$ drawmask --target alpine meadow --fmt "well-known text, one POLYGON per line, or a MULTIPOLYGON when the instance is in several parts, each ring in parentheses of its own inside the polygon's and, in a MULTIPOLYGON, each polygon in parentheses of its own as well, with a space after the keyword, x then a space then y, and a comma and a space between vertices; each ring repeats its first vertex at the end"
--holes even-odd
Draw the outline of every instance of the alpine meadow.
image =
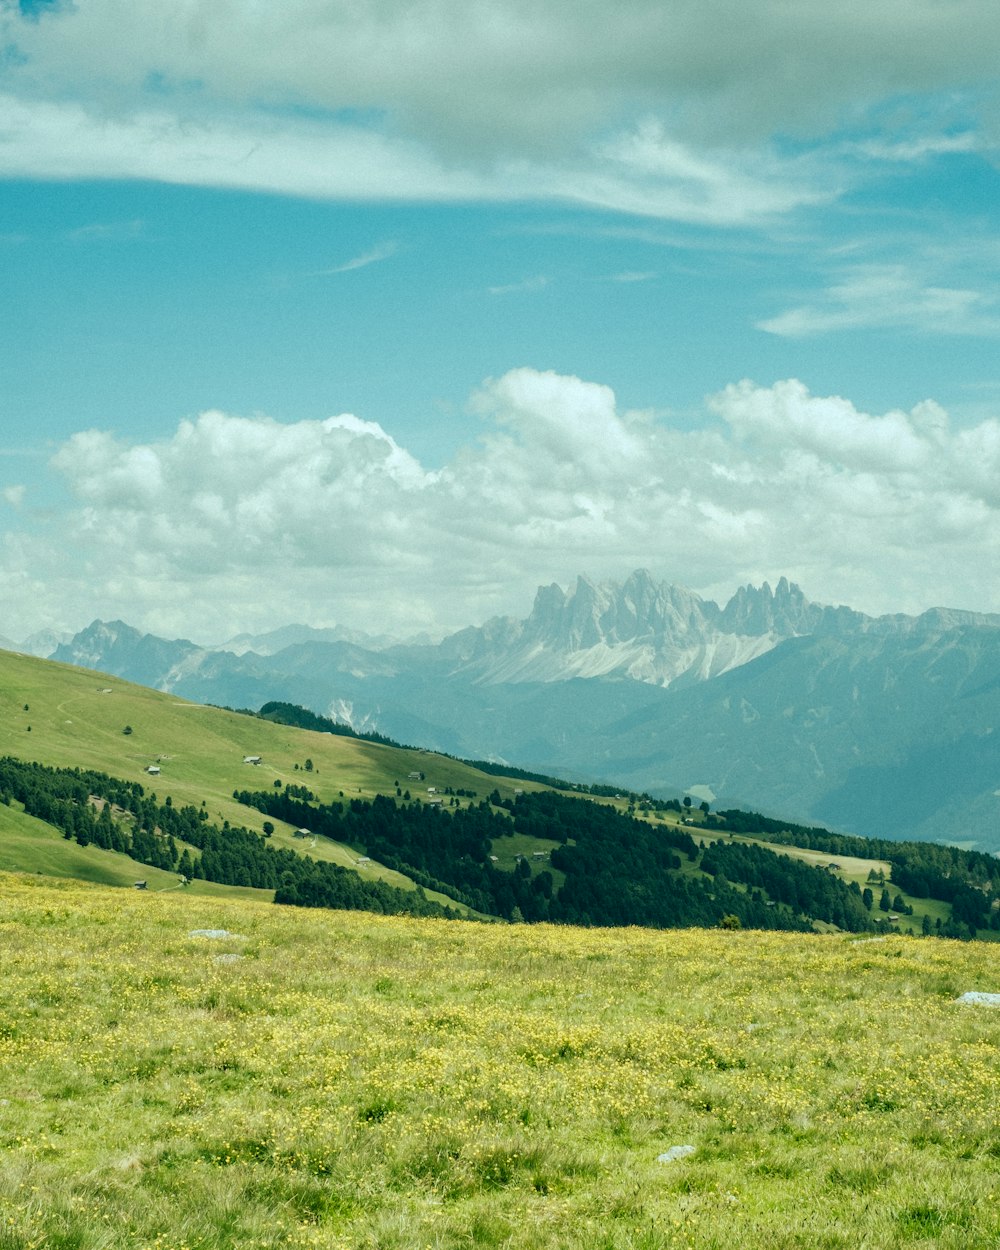
MULTIPOLYGON (((3 721, 0 957, 3 970, 0 1231, 4 1248, 451 1247, 993 1246, 1000 1232, 993 1195, 1000 1144, 1000 1024, 992 943, 917 937, 916 917, 864 910, 860 882, 891 879, 906 861, 840 856, 765 841, 772 823, 743 812, 760 837, 725 831, 701 807, 568 789, 393 745, 193 704, 86 670, 6 653, 0 668, 3 721), (573 877, 549 865, 588 842, 615 862, 616 906, 637 908, 652 883, 664 899, 719 901, 726 912, 672 929, 515 923, 468 907, 468 875, 435 891, 370 856, 319 831, 322 813, 376 811, 378 798, 443 822, 485 808, 507 827, 488 842, 490 868, 510 881, 553 878, 555 900, 573 877), (863 920, 855 933, 810 917, 781 894, 790 879, 775 870, 766 890, 706 868, 711 852, 744 850, 842 887, 863 920), (612 838, 619 824, 691 841, 697 861, 667 853, 663 877, 630 881, 628 856, 612 838), (534 794, 592 810, 565 843, 514 831, 519 802, 534 794), (311 832, 238 800, 248 775, 314 818, 311 832), (295 898, 324 869, 359 883, 352 896, 295 898), (279 864, 278 890, 224 882, 267 859, 279 864), (741 929, 737 910, 753 905, 770 929, 741 929), (190 842, 166 831, 194 811, 190 842), (241 852, 225 860, 207 830, 241 852), (306 879, 290 874, 288 858, 311 868, 306 879), (192 867, 218 854, 218 869, 192 867)), ((597 851, 577 887, 597 910, 605 888, 597 851)), ((899 895, 898 903, 953 925, 953 903, 899 895)))

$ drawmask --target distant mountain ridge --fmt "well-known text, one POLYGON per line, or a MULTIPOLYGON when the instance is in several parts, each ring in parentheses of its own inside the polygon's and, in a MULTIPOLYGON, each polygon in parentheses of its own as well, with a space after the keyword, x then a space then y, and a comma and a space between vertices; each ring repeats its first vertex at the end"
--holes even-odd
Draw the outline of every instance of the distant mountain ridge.
POLYGON ((945 838, 1000 850, 1000 616, 937 608, 921 614, 872 617, 850 608, 813 604, 794 583, 743 587, 722 607, 638 570, 619 584, 579 577, 573 587, 541 586, 527 618, 501 617, 458 631, 438 643, 376 643, 345 632, 291 627, 256 640, 261 649, 204 647, 143 634, 122 622, 95 622, 52 653, 54 659, 98 669, 203 702, 256 708, 270 699, 293 702, 362 730, 465 757, 490 760, 582 780, 602 780, 669 797, 696 787, 727 805, 752 806, 875 836, 945 838))
POLYGON ((120 665, 144 676, 135 679, 166 689, 199 670, 217 671, 227 661, 211 661, 223 653, 249 662, 285 657, 279 666, 283 671, 297 648, 325 655, 358 676, 396 671, 414 666, 480 683, 556 682, 579 678, 624 678, 660 686, 709 680, 762 656, 786 639, 804 636, 848 637, 869 634, 894 636, 959 627, 1000 628, 1000 617, 938 607, 918 616, 894 615, 872 617, 845 606, 833 607, 809 602, 799 587, 782 576, 773 591, 769 585, 740 587, 724 607, 675 585, 657 582, 641 568, 621 583, 593 581, 582 574, 569 592, 554 584, 538 588, 531 614, 522 620, 507 615, 458 631, 437 644, 427 641, 402 643, 338 626, 324 629, 292 624, 262 635, 244 635, 211 647, 144 634, 121 621, 97 621, 53 649, 47 658, 117 672, 120 665))
POLYGON ((453 635, 442 644, 443 652, 456 658, 457 670, 488 682, 546 681, 615 676, 666 686, 681 680, 706 681, 760 656, 786 637, 861 628, 872 619, 845 608, 827 608, 809 603, 798 587, 782 578, 773 592, 766 581, 761 588, 742 587, 723 609, 683 588, 654 581, 646 570, 637 570, 622 583, 596 583, 581 575, 570 593, 553 584, 539 589, 531 614, 523 622, 504 617, 453 635))

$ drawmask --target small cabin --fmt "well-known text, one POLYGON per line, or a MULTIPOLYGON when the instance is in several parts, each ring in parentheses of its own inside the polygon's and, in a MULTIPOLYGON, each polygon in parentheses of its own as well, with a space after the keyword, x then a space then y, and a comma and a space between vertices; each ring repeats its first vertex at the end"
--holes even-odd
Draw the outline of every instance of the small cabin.
POLYGON ((305 839, 312 836, 311 831, 304 828, 298 828, 293 833, 293 838, 298 839, 305 839))
POLYGON ((262 757, 259 755, 246 755, 243 759, 244 764, 259 765, 262 763, 262 757))

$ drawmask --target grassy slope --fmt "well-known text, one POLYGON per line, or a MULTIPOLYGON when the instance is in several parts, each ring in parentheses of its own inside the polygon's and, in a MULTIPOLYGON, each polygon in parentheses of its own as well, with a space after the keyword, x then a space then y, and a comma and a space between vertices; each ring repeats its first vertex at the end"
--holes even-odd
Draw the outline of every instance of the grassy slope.
MULTIPOLYGON (((505 798, 532 784, 485 776, 459 762, 421 751, 416 752, 278 725, 220 709, 195 704, 88 670, 0 651, 0 752, 56 766, 90 768, 139 782, 162 798, 169 794, 177 804, 206 802, 212 819, 261 830, 264 817, 232 800, 233 790, 270 788, 275 780, 305 784, 323 801, 393 792, 396 779, 418 798, 431 786, 471 789, 483 797, 497 787, 505 798), (410 771, 424 771, 427 780, 419 783, 406 780, 410 771), (244 755, 261 755, 261 766, 243 764, 244 755), (144 771, 151 763, 161 767, 161 775, 152 777, 144 771), (303 771, 307 758, 313 761, 313 772, 303 771)), ((80 849, 60 839, 34 842, 43 827, 14 812, 5 817, 4 829, 18 828, 18 838, 0 841, 0 867, 125 884, 142 877, 159 880, 153 871, 95 848, 80 849)), ((305 848, 311 856, 353 868, 359 856, 352 849, 321 838, 305 848)), ((363 868, 364 873, 403 887, 411 886, 409 879, 377 863, 363 868)), ((292 828, 275 821, 274 843, 303 850, 303 843, 292 838, 292 828)))
MULTIPOLYGON (((396 781, 416 798, 426 798, 428 787, 472 790, 482 798, 497 788, 502 798, 541 787, 529 782, 483 774, 460 762, 425 751, 406 750, 288 727, 187 701, 84 669, 0 650, 0 752, 57 766, 91 768, 135 781, 179 804, 207 802, 211 818, 260 830, 264 817, 232 800, 234 788, 267 789, 276 781, 305 784, 324 801, 394 792, 396 781), (243 764, 244 755, 261 755, 261 766, 243 764), (145 773, 150 763, 163 770, 156 778, 145 773), (424 781, 409 781, 410 772, 425 772, 424 781), (313 771, 303 770, 307 758, 313 762, 313 771)), ((151 889, 174 887, 177 879, 94 847, 78 848, 15 811, 0 817, 0 869, 39 872, 123 885, 146 877, 151 889)), ((273 842, 346 867, 357 867, 358 852, 324 838, 306 843, 293 838, 293 828, 276 821, 273 842)), ((534 859, 533 851, 551 852, 552 842, 519 836, 497 846, 501 868, 513 868, 515 854, 525 854, 534 873, 551 869, 546 858, 534 859)), ((932 900, 908 900, 916 913, 901 923, 917 932, 924 913, 946 919, 951 909, 932 900)), ((864 884, 869 867, 888 869, 882 861, 840 859, 841 877, 864 884)), ((403 888, 413 887, 410 879, 380 864, 370 862, 359 871, 403 888)), ((760 843, 772 850, 821 865, 831 858, 820 852, 760 843)), ((747 838, 705 833, 696 809, 690 833, 697 838, 754 841, 747 838)), ((682 817, 668 813, 652 819, 676 826, 682 817)), ((205 883, 190 887, 211 894, 228 889, 205 883)), ((447 897, 427 890, 428 896, 464 910, 447 897)), ((625 802, 603 799, 609 805, 624 811, 625 802)))
POLYGON ((995 1200, 1000 1139, 1000 1010, 956 1004, 963 990, 1000 990, 993 949, 985 944, 707 931, 588 931, 537 926, 476 926, 269 907, 246 901, 136 892, 0 874, 0 1153, 0 1246, 5 1250, 224 1250, 310 1246, 332 1250, 674 1250, 894 1250, 898 1247, 982 1250, 1000 1245, 1000 1207, 995 1200), (194 929, 225 929, 231 936, 215 941, 190 936, 194 929), (694 1148, 679 1161, 658 1161, 674 1145, 694 1148))

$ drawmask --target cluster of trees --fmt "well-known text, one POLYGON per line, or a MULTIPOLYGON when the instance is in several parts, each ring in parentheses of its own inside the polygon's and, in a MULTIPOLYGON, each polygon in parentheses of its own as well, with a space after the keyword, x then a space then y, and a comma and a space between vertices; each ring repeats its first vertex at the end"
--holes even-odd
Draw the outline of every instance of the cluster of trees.
MULTIPOLYGON (((265 821, 265 837, 247 828, 212 824, 205 808, 161 803, 139 785, 89 770, 52 768, 7 757, 0 760, 0 802, 21 804, 27 813, 61 829, 65 838, 127 854, 141 863, 224 884, 273 889, 278 903, 416 914, 455 915, 427 899, 423 888, 437 890, 480 913, 504 919, 595 925, 670 927, 717 925, 803 930, 816 918, 853 932, 873 928, 874 895, 827 872, 759 846, 720 843, 699 847, 685 828, 639 820, 614 808, 550 790, 503 799, 496 790, 485 800, 450 809, 383 796, 322 804, 306 786, 287 785, 262 792, 236 791, 233 797, 262 813, 349 845, 412 878, 421 889, 404 891, 267 842, 273 826, 265 821), (520 859, 512 873, 499 868, 493 856, 495 842, 516 833, 555 844, 548 868, 520 859)), ((991 905, 1000 884, 1000 865, 990 857, 932 844, 882 842, 785 825, 751 813, 721 812, 725 824, 777 843, 805 844, 825 852, 889 859, 893 885, 916 897, 935 897, 951 904, 952 917, 940 931, 948 936, 973 936, 979 928, 1000 928, 1000 915, 991 905)), ((879 908, 907 912, 901 893, 893 901, 884 882, 879 908)))
POLYGON ((280 724, 298 727, 339 736, 346 736, 395 747, 402 746, 398 742, 376 732, 366 731, 356 731, 352 727, 317 714, 301 706, 281 701, 269 701, 262 706, 257 714, 261 718, 280 724))
POLYGON ((286 790, 265 792, 236 791, 234 797, 264 813, 348 845, 409 876, 420 885, 445 893, 476 911, 508 919, 542 920, 549 917, 546 885, 519 874, 499 870, 490 859, 493 840, 511 834, 514 830, 509 818, 486 801, 450 810, 419 802, 398 804, 391 797, 377 796, 372 802, 353 798, 347 803, 309 804, 294 797, 286 790))
POLYGON ((283 792, 236 792, 234 797, 264 813, 343 842, 482 913, 503 918, 603 926, 675 927, 737 923, 745 927, 806 930, 816 917, 858 932, 873 927, 859 893, 829 874, 762 848, 724 847, 701 851, 687 830, 638 820, 611 807, 548 790, 504 800, 495 789, 487 800, 451 812, 422 803, 397 803, 388 797, 329 804, 309 804, 283 792), (556 843, 549 869, 535 872, 523 858, 512 873, 498 868, 491 858, 495 841, 515 833, 556 843))
POLYGON ((357 873, 333 864, 317 863, 290 850, 271 847, 264 837, 246 828, 212 824, 204 807, 175 807, 169 797, 161 804, 138 783, 124 782, 98 772, 54 768, 4 757, 0 762, 0 803, 19 802, 27 813, 61 830, 65 838, 127 854, 139 863, 171 871, 189 879, 199 878, 229 885, 275 889, 276 901, 381 912, 386 914, 451 915, 458 914, 426 899, 422 891, 407 891, 361 878, 357 873))
MULTIPOLYGON (((561 920, 584 925, 636 924, 649 927, 732 926, 803 931, 809 928, 814 914, 801 908, 798 894, 765 896, 763 890, 742 881, 734 861, 729 877, 719 869, 713 881, 695 869, 712 870, 687 830, 648 824, 607 807, 554 795, 539 796, 550 820, 545 836, 559 838, 560 825, 569 838, 551 854, 551 865, 567 875, 557 900, 561 920), (691 871, 681 872, 686 858, 691 871)), ((771 872, 772 884, 784 882, 779 863, 771 872)), ((542 829, 537 812, 532 812, 531 828, 542 829)))
POLYGON ((865 905, 861 888, 855 883, 849 885, 840 878, 785 855, 779 855, 762 847, 741 843, 714 843, 704 851, 701 861, 702 870, 713 875, 718 885, 720 875, 731 881, 737 881, 753 890, 764 890, 770 900, 784 902, 797 914, 810 916, 836 925, 846 931, 861 932, 871 929, 870 908, 865 905))
MULTIPOLYGON (((974 936, 978 929, 1000 930, 1000 913, 992 904, 1000 895, 1000 860, 990 855, 935 843, 878 839, 835 833, 821 827, 807 827, 774 820, 753 812, 726 810, 718 813, 714 819, 725 829, 751 835, 776 844, 801 846, 834 855, 882 859, 890 862, 892 884, 914 898, 930 898, 949 903, 952 908, 951 922, 941 931, 947 936, 960 937, 974 936)), ((892 903, 893 910, 904 911, 904 907, 892 903)))

